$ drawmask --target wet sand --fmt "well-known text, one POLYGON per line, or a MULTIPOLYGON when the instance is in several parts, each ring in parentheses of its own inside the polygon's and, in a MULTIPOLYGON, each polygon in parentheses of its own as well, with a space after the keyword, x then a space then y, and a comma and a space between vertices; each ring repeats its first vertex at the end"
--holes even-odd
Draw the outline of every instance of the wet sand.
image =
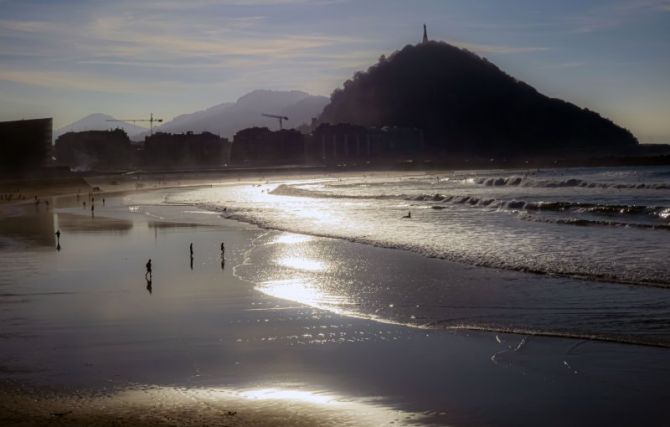
MULTIPOLYGON (((57 201, 51 211, 29 207, 4 210, 0 220, 0 379, 0 425, 61 425, 377 425, 423 423, 446 425, 667 425, 670 369, 667 349, 508 334, 428 330, 350 317, 262 293, 233 274, 234 267, 244 264, 254 241, 268 232, 189 207, 159 207, 127 206, 121 198, 109 198, 93 217, 79 206, 57 201), (145 279, 145 261, 153 260, 153 275, 150 285, 145 279), (57 252, 54 232, 61 229, 61 249, 57 252), (221 262, 219 243, 226 242, 225 264, 221 262), (192 264, 187 245, 193 241, 195 252, 192 264)), ((383 264, 385 250, 357 245, 352 253, 383 264)), ((414 255, 408 254, 401 262, 415 263, 414 255)))

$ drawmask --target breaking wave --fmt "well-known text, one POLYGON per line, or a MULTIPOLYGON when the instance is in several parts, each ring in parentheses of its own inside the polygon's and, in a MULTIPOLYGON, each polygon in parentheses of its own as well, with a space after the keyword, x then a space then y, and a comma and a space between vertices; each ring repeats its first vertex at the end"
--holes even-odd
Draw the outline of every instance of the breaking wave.
MULTIPOLYGON (((340 193, 307 189, 285 184, 281 184, 269 193, 271 194, 289 196, 319 198, 352 199, 373 199, 383 200, 394 199, 419 202, 438 202, 445 204, 467 205, 477 207, 508 210, 512 211, 569 213, 628 218, 642 218, 660 222, 656 224, 643 224, 629 223, 625 221, 603 221, 580 219, 572 220, 568 219, 552 221, 559 224, 581 225, 636 226, 642 228, 670 230, 670 207, 662 206, 629 205, 621 204, 605 204, 582 202, 560 201, 541 201, 503 200, 487 197, 479 197, 467 195, 423 194, 416 195, 402 194, 387 194, 367 195, 340 193)), ((433 205, 432 208, 438 210, 445 209, 440 205, 433 205)))
POLYGON ((545 180, 541 179, 531 178, 524 176, 511 176, 507 177, 482 177, 471 180, 476 184, 487 186, 516 186, 527 187, 550 188, 581 187, 585 188, 622 189, 641 189, 664 190, 670 189, 670 184, 664 183, 634 183, 628 184, 624 183, 592 182, 577 178, 570 178, 562 180, 550 179, 545 180))

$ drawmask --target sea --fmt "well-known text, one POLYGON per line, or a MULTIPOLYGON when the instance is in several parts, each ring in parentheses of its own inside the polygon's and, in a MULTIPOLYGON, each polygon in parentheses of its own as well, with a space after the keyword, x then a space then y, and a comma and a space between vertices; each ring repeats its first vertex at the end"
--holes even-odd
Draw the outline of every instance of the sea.
POLYGON ((266 230, 254 243, 235 273, 267 294, 340 313, 428 329, 438 328, 511 332, 670 347, 670 167, 550 168, 546 169, 352 173, 272 179, 258 183, 243 182, 156 193, 161 204, 195 206, 234 220, 257 225, 266 230))

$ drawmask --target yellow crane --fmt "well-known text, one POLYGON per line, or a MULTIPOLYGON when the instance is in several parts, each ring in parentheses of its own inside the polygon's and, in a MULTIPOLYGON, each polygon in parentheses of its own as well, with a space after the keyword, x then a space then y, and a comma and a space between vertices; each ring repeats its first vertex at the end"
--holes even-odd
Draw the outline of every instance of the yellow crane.
POLYGON ((133 123, 142 122, 149 122, 150 124, 150 135, 154 134, 153 133, 153 127, 154 123, 162 123, 164 119, 160 118, 154 118, 153 113, 151 113, 149 119, 129 119, 125 120, 117 119, 109 119, 106 121, 111 122, 129 122, 133 123))

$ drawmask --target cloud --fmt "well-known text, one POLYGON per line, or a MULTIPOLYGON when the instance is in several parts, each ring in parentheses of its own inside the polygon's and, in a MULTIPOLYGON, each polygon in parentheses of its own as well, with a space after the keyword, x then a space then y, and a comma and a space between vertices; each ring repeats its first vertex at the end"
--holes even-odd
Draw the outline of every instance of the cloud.
POLYGON ((14 20, 0 19, 0 31, 2 31, 6 34, 10 34, 18 32, 29 33, 46 33, 59 31, 64 27, 62 25, 47 21, 29 20, 14 20))
POLYGON ((93 74, 56 71, 45 71, 29 69, 6 69, 0 68, 0 81, 8 81, 21 84, 37 86, 55 89, 62 89, 111 93, 127 93, 150 92, 179 88, 179 84, 175 82, 136 82, 118 78, 93 74))
POLYGON ((548 47, 519 46, 499 45, 489 44, 471 43, 454 40, 450 40, 447 42, 459 47, 467 49, 480 54, 511 54, 544 51, 548 50, 548 47))
POLYGON ((581 68, 587 66, 589 62, 583 61, 569 61, 567 62, 563 62, 554 64, 550 64, 539 67, 539 69, 568 69, 581 68))
POLYGON ((109 18, 96 20, 88 27, 88 32, 92 37, 84 44, 95 44, 96 55, 115 55, 129 57, 170 57, 253 56, 280 57, 307 50, 320 49, 336 44, 349 42, 353 39, 341 36, 299 35, 277 35, 267 36, 250 33, 238 33, 228 30, 202 28, 196 32, 175 28, 175 24, 149 21, 141 24, 121 19, 109 18), (169 27, 171 31, 164 31, 169 27))
POLYGON ((572 28, 572 32, 581 33, 587 33, 601 31, 617 27, 632 20, 639 19, 641 16, 650 14, 670 12, 670 0, 626 0, 594 8, 578 16, 568 17, 568 24, 572 28))

